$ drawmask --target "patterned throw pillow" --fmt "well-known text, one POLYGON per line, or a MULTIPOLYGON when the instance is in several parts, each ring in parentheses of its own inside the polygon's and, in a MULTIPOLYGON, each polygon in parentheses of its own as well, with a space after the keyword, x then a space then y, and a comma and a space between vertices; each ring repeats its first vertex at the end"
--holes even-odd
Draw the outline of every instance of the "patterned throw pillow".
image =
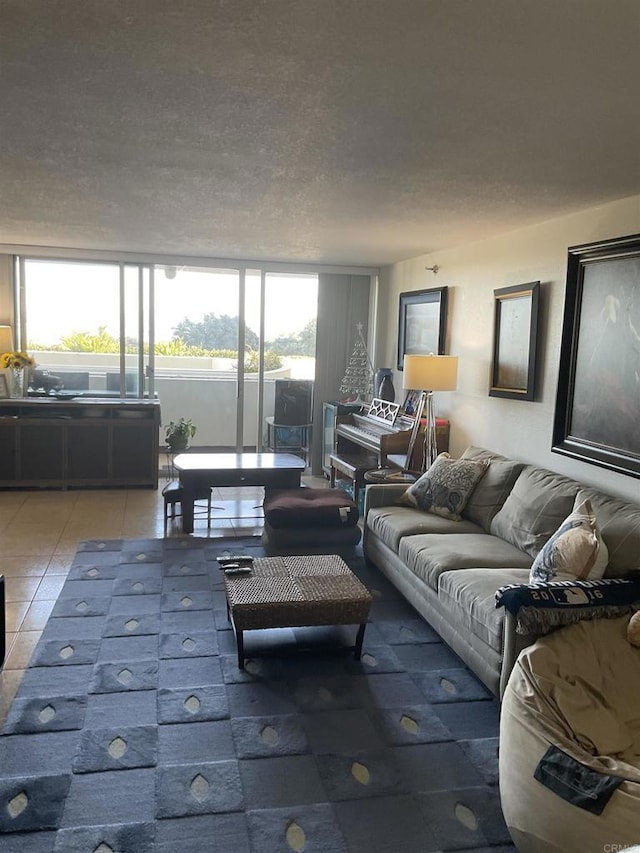
POLYGON ((572 512, 563 522, 538 553, 530 570, 530 583, 539 583, 554 580, 592 580, 602 578, 608 562, 608 552, 600 534, 590 500, 583 498, 579 492, 572 512))
POLYGON ((400 499, 400 503, 419 508, 432 513, 455 520, 461 520, 461 513, 474 489, 488 468, 489 460, 454 459, 447 453, 441 453, 427 471, 413 484, 409 487, 400 499))

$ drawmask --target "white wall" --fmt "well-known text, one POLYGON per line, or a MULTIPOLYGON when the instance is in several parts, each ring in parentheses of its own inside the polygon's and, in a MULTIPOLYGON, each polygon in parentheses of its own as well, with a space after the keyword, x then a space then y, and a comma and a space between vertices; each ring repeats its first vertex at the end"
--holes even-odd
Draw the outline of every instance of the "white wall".
MULTIPOLYGON (((446 353, 459 356, 458 392, 436 394, 436 414, 451 418, 451 452, 458 456, 468 444, 476 444, 565 474, 623 497, 640 500, 640 480, 550 452, 564 303, 567 247, 640 232, 640 196, 636 196, 449 251, 424 255, 381 270, 381 301, 383 320, 376 350, 376 364, 396 365, 396 355, 399 293, 447 285, 449 302, 446 353), (538 389, 535 403, 488 397, 493 335, 493 289, 539 280, 542 289, 538 345, 538 389), (435 264, 441 266, 437 275, 424 269, 435 264)), ((395 373, 396 400, 403 398, 402 375, 395 373)))

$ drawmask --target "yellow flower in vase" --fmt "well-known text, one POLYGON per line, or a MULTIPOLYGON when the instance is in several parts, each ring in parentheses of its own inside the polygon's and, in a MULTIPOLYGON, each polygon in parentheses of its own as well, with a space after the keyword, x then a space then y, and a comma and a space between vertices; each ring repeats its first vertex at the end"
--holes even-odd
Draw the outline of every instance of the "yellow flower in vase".
POLYGON ((36 363, 35 360, 24 351, 4 352, 0 357, 0 368, 6 368, 21 369, 34 367, 36 363))
POLYGON ((14 351, 3 353, 0 357, 0 368, 9 370, 8 392, 10 397, 22 397, 26 392, 29 380, 29 370, 37 365, 35 360, 24 351, 14 351))

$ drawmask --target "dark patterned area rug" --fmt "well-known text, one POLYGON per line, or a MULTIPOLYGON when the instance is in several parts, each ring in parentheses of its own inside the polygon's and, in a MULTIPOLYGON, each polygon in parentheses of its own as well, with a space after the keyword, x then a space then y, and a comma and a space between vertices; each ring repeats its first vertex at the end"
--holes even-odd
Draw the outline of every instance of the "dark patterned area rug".
POLYGON ((83 542, 11 708, 0 737, 0 849, 5 853, 170 853, 179 850, 214 853, 427 853, 440 850, 513 851, 500 809, 497 785, 498 704, 387 581, 356 552, 349 564, 375 597, 360 663, 346 647, 354 641, 355 627, 254 631, 246 635, 247 668, 238 670, 217 557, 223 552, 263 554, 258 539, 170 539, 83 542))

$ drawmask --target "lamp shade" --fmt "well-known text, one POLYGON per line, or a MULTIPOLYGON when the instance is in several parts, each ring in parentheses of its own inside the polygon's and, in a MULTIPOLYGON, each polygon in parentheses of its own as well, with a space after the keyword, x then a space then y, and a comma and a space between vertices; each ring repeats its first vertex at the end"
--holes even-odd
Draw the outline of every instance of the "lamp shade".
POLYGON ((0 325, 0 354, 14 351, 13 331, 11 325, 0 325))
POLYGON ((454 356, 442 356, 441 355, 405 355, 403 367, 403 388, 412 390, 445 391, 457 390, 457 380, 458 358, 454 356))

